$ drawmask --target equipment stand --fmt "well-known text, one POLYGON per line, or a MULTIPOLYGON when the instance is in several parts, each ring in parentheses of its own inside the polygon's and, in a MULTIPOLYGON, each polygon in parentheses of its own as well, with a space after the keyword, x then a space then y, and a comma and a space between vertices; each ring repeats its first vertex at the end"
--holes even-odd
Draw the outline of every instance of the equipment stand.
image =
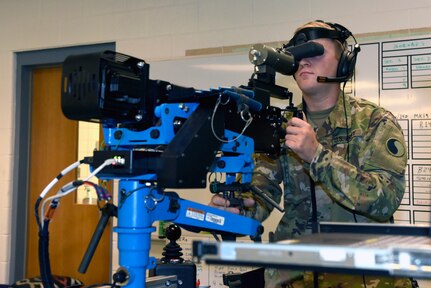
POLYGON ((156 263, 156 259, 149 256, 151 243, 151 233, 157 229, 151 226, 152 222, 150 211, 151 207, 147 207, 150 192, 150 188, 138 188, 139 182, 137 181, 120 180, 119 187, 118 224, 114 231, 118 233, 119 264, 129 272, 129 278, 126 287, 145 287, 146 277, 146 270, 154 267, 156 263), (128 191, 135 191, 128 195, 124 195, 128 191))

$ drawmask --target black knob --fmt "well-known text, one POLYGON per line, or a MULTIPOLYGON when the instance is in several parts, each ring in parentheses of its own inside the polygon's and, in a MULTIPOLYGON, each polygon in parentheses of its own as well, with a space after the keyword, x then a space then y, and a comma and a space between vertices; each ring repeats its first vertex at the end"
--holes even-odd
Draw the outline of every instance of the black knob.
POLYGON ((175 242, 180 238, 181 234, 181 229, 178 225, 174 224, 171 224, 166 228, 165 233, 166 237, 171 241, 163 248, 164 252, 161 254, 165 257, 160 258, 163 263, 180 263, 184 262, 184 260, 181 256, 183 255, 182 250, 182 248, 175 242))
POLYGON ((176 241, 180 238, 181 234, 181 229, 178 225, 174 224, 172 224, 168 226, 165 231, 166 236, 172 243, 172 241, 176 241))

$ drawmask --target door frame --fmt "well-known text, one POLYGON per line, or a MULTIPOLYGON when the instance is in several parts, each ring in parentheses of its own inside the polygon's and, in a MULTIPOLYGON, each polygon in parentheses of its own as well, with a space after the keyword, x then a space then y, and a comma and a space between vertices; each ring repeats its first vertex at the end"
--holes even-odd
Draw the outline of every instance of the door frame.
POLYGON ((61 64, 67 56, 74 54, 97 52, 105 50, 115 50, 115 42, 109 42, 98 44, 67 47, 19 52, 14 52, 15 68, 15 77, 16 81, 15 86, 15 116, 13 128, 15 132, 13 157, 14 161, 12 179, 12 203, 10 251, 9 276, 9 283, 13 283, 18 280, 24 278, 26 266, 26 253, 28 208, 29 167, 30 155, 30 142, 31 96, 31 79, 33 70, 42 67, 61 65, 61 64))

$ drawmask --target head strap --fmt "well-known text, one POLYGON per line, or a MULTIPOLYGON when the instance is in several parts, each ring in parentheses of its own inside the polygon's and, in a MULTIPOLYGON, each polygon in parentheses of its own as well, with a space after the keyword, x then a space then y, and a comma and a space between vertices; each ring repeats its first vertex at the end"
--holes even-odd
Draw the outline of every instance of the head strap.
POLYGON ((295 33, 293 37, 288 43, 284 45, 284 48, 295 46, 302 44, 311 40, 322 38, 326 38, 340 41, 341 43, 345 43, 348 38, 352 35, 350 31, 346 29, 340 29, 343 26, 336 24, 329 25, 336 30, 332 30, 321 27, 307 27, 302 29, 295 33))

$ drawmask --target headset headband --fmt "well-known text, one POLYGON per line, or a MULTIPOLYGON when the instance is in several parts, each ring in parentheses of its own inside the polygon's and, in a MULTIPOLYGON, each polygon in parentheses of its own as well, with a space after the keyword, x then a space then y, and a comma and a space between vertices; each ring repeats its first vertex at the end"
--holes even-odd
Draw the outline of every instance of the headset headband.
POLYGON ((331 30, 326 28, 320 27, 307 27, 302 29, 295 33, 294 37, 283 47, 287 47, 296 46, 302 44, 311 40, 322 38, 326 38, 340 41, 341 43, 345 43, 346 41, 353 34, 349 30, 338 24, 332 24, 326 23, 336 30, 331 30))

